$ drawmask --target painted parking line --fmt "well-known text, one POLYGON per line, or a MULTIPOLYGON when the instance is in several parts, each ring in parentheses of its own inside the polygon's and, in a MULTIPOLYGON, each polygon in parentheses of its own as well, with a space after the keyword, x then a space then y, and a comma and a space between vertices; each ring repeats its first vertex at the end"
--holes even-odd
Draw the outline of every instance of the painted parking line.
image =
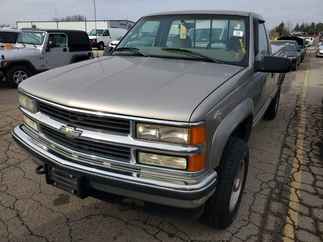
POLYGON ((298 225, 298 214, 300 202, 299 198, 299 194, 296 193, 301 189, 302 175, 302 170, 298 168, 304 160, 304 156, 305 152, 304 149, 304 145, 306 125, 306 98, 309 82, 310 75, 310 71, 306 69, 304 81, 300 97, 300 108, 298 116, 297 124, 296 155, 292 164, 292 169, 291 174, 293 174, 293 180, 290 185, 290 193, 289 200, 287 217, 285 223, 283 231, 283 241, 288 242, 295 241, 295 229, 298 225))

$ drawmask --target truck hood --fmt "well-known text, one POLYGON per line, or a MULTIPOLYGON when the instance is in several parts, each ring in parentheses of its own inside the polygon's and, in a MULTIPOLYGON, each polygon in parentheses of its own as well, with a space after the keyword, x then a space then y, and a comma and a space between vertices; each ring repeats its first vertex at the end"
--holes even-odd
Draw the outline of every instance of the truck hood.
POLYGON ((40 74, 24 81, 19 87, 23 91, 43 99, 71 107, 125 115, 166 120, 189 122, 191 114, 198 105, 212 92, 231 77, 243 69, 243 67, 198 61, 141 57, 123 57, 113 56, 111 57, 104 57, 59 68, 40 74))
POLYGON ((21 48, 4 49, 0 49, 0 56, 4 56, 4 59, 7 60, 14 60, 18 59, 21 60, 25 58, 23 57, 28 57, 40 55, 40 49, 32 47, 25 47, 21 48))

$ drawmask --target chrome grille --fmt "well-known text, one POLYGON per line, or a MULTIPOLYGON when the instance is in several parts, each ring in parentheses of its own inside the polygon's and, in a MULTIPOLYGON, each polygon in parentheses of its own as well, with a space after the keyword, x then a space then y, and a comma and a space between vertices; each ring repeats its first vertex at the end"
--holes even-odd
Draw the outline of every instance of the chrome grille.
POLYGON ((44 113, 52 118, 65 123, 71 126, 82 127, 86 128, 103 130, 115 132, 117 133, 128 134, 130 133, 130 121, 126 119, 115 118, 99 116, 78 112, 71 111, 60 108, 40 102, 38 103, 40 112, 44 113))
POLYGON ((82 139, 78 138, 69 138, 60 132, 42 125, 41 126, 41 132, 49 139, 56 143, 75 151, 91 155, 94 155, 120 161, 126 161, 126 162, 130 161, 131 153, 130 148, 114 145, 96 142, 82 139))

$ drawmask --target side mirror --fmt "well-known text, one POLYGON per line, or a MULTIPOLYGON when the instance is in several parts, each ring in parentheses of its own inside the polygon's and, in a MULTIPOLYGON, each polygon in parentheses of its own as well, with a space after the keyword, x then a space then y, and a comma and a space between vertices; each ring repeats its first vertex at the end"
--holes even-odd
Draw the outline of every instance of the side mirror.
POLYGON ((278 73, 286 73, 291 71, 291 62, 288 58, 272 56, 266 56, 260 61, 255 61, 255 71, 258 72, 278 73))

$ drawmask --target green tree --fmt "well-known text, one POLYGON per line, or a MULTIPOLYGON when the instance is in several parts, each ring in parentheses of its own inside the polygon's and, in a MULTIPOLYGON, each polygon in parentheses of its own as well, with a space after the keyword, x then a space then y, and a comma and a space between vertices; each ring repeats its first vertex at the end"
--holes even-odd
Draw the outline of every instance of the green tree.
POLYGON ((305 32, 305 23, 302 23, 300 26, 300 30, 301 32, 305 32))
POLYGON ((297 23, 294 29, 294 31, 298 32, 299 30, 300 32, 300 25, 297 23))
POLYGON ((309 33, 315 33, 316 31, 316 25, 313 21, 309 27, 309 33))
POLYGON ((281 22, 276 28, 275 30, 279 35, 280 36, 288 35, 289 33, 288 28, 287 30, 286 26, 284 22, 281 22))
POLYGON ((319 32, 323 32, 323 23, 317 23, 316 26, 316 31, 319 32))

